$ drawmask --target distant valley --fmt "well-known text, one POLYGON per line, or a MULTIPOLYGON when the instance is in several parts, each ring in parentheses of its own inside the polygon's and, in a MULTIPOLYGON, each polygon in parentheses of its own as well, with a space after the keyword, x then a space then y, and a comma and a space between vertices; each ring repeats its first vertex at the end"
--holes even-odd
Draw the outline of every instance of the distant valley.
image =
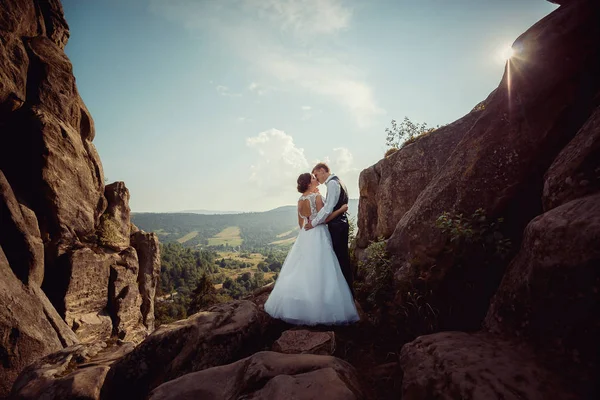
MULTIPOLYGON (((246 212, 198 210, 190 210, 186 212, 170 213, 132 213, 132 222, 142 230, 156 233, 162 243, 172 243, 177 242, 186 247, 199 248, 212 248, 216 250, 238 249, 256 251, 264 250, 267 246, 288 247, 294 242, 298 229, 295 205, 279 207, 265 212, 246 212)), ((349 199, 349 213, 350 219, 356 220, 358 209, 358 199, 349 199)))

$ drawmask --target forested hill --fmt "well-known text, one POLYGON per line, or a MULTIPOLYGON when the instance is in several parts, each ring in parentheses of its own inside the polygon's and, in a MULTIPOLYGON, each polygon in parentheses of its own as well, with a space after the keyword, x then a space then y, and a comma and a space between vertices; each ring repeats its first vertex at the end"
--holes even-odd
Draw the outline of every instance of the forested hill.
MULTIPOLYGON (((194 247, 206 246, 217 247, 235 247, 240 246, 247 249, 254 249, 270 245, 279 245, 284 246, 292 243, 298 228, 295 206, 285 206, 264 212, 255 212, 235 214, 224 214, 210 215, 191 213, 132 213, 132 222, 142 230, 157 233, 161 242, 166 243, 177 241, 185 246, 194 247)), ((358 199, 351 199, 349 203, 350 211, 350 218, 356 218, 358 207, 358 199)))

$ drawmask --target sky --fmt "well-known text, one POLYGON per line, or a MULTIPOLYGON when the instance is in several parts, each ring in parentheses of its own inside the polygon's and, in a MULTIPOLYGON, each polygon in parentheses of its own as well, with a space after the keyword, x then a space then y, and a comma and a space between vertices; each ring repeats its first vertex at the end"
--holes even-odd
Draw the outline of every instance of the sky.
POLYGON ((173 212, 187 210, 262 211, 297 202, 296 179, 301 172, 309 172, 317 161, 325 161, 346 184, 351 198, 358 198, 358 177, 361 171, 378 162, 386 151, 385 132, 392 119, 401 120, 406 116, 415 122, 425 122, 432 126, 449 123, 463 116, 498 86, 506 63, 500 55, 519 35, 558 6, 542 0, 262 0, 62 0, 71 35, 66 52, 72 64, 79 91, 94 119, 97 134, 94 142, 100 155, 107 183, 124 180, 131 193, 130 208, 135 212, 173 212))

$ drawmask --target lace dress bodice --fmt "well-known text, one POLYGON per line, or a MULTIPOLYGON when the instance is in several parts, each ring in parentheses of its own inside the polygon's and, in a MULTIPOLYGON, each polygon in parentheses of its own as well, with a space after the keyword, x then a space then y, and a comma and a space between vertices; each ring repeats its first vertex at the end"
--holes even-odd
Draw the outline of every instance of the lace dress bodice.
POLYGON ((299 216, 303 218, 305 225, 308 221, 309 220, 313 220, 316 216, 318 212, 317 210, 316 201, 317 196, 322 196, 318 193, 314 193, 304 196, 304 195, 299 198, 299 201, 305 200, 309 200, 310 207, 311 213, 309 217, 302 215, 298 210, 299 216))

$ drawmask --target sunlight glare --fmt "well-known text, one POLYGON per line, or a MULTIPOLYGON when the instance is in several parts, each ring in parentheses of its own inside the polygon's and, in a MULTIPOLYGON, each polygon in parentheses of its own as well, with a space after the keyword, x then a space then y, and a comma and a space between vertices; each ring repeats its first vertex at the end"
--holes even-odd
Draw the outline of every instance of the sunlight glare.
POLYGON ((508 45, 501 49, 499 54, 502 60, 502 61, 506 61, 513 57, 515 53, 514 49, 509 45, 508 45))

